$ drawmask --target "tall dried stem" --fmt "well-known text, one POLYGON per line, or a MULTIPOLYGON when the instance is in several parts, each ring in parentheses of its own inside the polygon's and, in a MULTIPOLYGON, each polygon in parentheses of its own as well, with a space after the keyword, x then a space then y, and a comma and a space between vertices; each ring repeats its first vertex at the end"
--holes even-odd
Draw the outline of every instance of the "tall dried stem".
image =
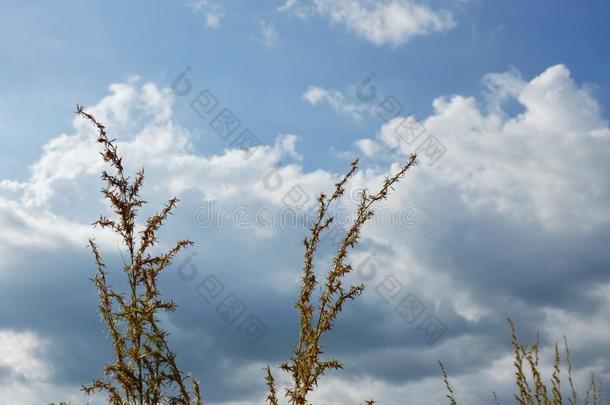
MULTIPOLYGON (((358 169, 358 160, 352 162, 350 169, 335 186, 333 193, 329 196, 322 193, 317 200, 318 206, 316 221, 310 230, 310 234, 303 242, 305 248, 303 272, 299 296, 295 306, 299 313, 300 323, 299 338, 289 362, 284 363, 279 367, 291 375, 292 385, 285 393, 291 405, 308 405, 308 395, 317 387, 319 378, 329 369, 342 369, 342 364, 336 359, 322 360, 324 350, 320 340, 323 335, 332 329, 333 324, 346 301, 354 299, 364 291, 364 284, 346 287, 343 283, 345 277, 354 269, 347 259, 349 252, 358 242, 363 225, 373 216, 372 205, 386 198, 393 185, 399 181, 409 169, 416 165, 416 155, 412 155, 396 174, 385 179, 381 188, 374 194, 368 194, 365 190, 361 194, 354 221, 347 230, 340 243, 337 252, 332 261, 332 266, 326 277, 317 302, 313 302, 313 295, 318 284, 318 276, 314 270, 314 258, 319 246, 321 234, 329 229, 335 218, 328 213, 330 206, 343 196, 346 184, 358 169)), ((271 370, 267 368, 267 382, 269 393, 266 400, 272 405, 279 405, 274 381, 271 370)), ((375 401, 368 400, 369 405, 375 401)))
POLYGON ((193 243, 188 240, 180 240, 167 252, 157 255, 151 255, 150 250, 158 243, 157 232, 172 213, 178 201, 175 197, 170 199, 159 213, 148 218, 142 231, 136 232, 137 211, 146 202, 139 197, 144 178, 144 170, 137 172, 133 180, 125 175, 122 158, 118 153, 115 140, 107 137, 105 126, 78 105, 76 113, 91 122, 98 131, 97 142, 103 146, 102 159, 111 166, 111 172, 104 170, 100 176, 105 184, 102 193, 113 209, 116 218, 101 217, 93 224, 114 232, 120 236, 128 255, 122 272, 127 282, 126 291, 117 291, 108 283, 108 273, 98 246, 93 240, 88 241, 98 267, 93 281, 98 291, 100 314, 107 327, 114 348, 114 361, 106 365, 103 372, 104 378, 95 380, 81 389, 88 395, 95 392, 106 392, 108 404, 117 405, 154 405, 163 404, 198 405, 202 403, 198 381, 192 380, 190 390, 187 386, 188 377, 179 369, 175 361, 176 356, 169 348, 167 341, 168 333, 161 328, 158 317, 160 313, 175 311, 176 303, 161 298, 157 282, 160 273, 168 267, 179 252, 193 243))
MULTIPOLYGON (((519 405, 562 405, 566 404, 574 405, 578 403, 577 396, 572 377, 572 362, 567 339, 564 335, 564 341, 566 360, 568 367, 568 382, 570 389, 570 394, 567 403, 562 394, 561 389, 560 367, 561 359, 558 343, 554 344, 554 351, 550 390, 553 395, 549 395, 549 389, 543 380, 541 366, 539 362, 540 349, 539 334, 536 335, 536 343, 527 348, 518 341, 515 327, 510 317, 508 321, 512 334, 512 344, 514 351, 515 381, 519 391, 515 398, 519 405), (528 375, 532 378, 531 385, 528 381, 528 375), (526 372, 524 364, 530 367, 526 372)), ((601 385, 592 373, 587 392, 582 402, 583 405, 603 405, 601 385)), ((451 405, 457 405, 452 390, 448 383, 447 375, 441 363, 442 377, 448 391, 448 396, 451 405)), ((493 392, 494 401, 499 404, 497 395, 493 392)))

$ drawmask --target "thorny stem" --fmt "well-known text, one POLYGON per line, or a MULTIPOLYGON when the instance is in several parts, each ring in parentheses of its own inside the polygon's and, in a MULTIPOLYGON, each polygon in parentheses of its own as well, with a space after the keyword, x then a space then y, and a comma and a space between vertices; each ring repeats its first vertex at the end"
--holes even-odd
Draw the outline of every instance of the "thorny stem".
POLYGON ((454 392, 449 382, 449 380, 444 366, 442 362, 438 361, 441 370, 443 381, 445 384, 446 388, 448 392, 446 396, 449 400, 451 405, 457 405, 454 395, 454 392))
POLYGON ((118 218, 112 219, 102 216, 93 224, 111 230, 120 235, 128 250, 130 259, 123 269, 128 281, 128 302, 123 293, 113 290, 107 281, 107 274, 97 245, 93 241, 89 242, 97 264, 97 274, 94 280, 99 296, 99 310, 108 328, 114 347, 115 361, 111 364, 107 364, 104 370, 105 379, 97 379, 83 389, 84 393, 106 392, 109 403, 113 405, 158 405, 162 404, 201 405, 202 401, 198 382, 192 379, 192 391, 188 390, 185 383, 186 378, 175 362, 175 354, 170 351, 166 338, 168 334, 159 326, 157 317, 160 311, 172 312, 176 307, 175 303, 161 299, 157 284, 157 276, 168 267, 179 252, 193 243, 188 240, 179 240, 171 250, 153 257, 148 251, 158 242, 156 233, 170 215, 178 202, 176 198, 171 198, 160 212, 148 218, 144 229, 136 236, 136 221, 138 209, 146 202, 139 197, 144 178, 143 170, 138 172, 133 181, 124 174, 123 164, 114 140, 107 137, 105 126, 96 120, 94 116, 77 106, 76 113, 91 122, 98 130, 98 143, 103 145, 102 159, 114 169, 114 173, 102 172, 102 179, 107 186, 101 191, 110 204, 118 218))
MULTIPOLYGON (((292 405, 308 405, 307 396, 318 385, 318 380, 327 369, 342 369, 341 363, 333 359, 321 361, 320 356, 324 353, 323 348, 319 341, 322 335, 330 330, 336 317, 346 301, 354 299, 364 291, 364 285, 351 286, 347 291, 343 286, 343 278, 353 270, 351 264, 346 262, 349 250, 357 244, 362 226, 373 216, 372 205, 386 198, 392 186, 400 180, 410 168, 416 165, 416 155, 412 155, 409 159, 395 175, 386 179, 377 193, 370 195, 363 191, 356 213, 356 217, 343 238, 332 262, 332 267, 326 277, 325 285, 319 297, 315 327, 312 323, 315 310, 311 302, 313 293, 318 283, 314 269, 314 257, 318 247, 321 233, 329 228, 335 217, 326 215, 330 205, 344 194, 346 184, 358 169, 358 160, 353 161, 350 169, 335 186, 334 192, 328 197, 322 193, 318 199, 318 218, 310 230, 310 235, 303 240, 305 248, 303 272, 301 283, 301 290, 295 306, 300 312, 300 325, 299 338, 289 363, 284 363, 280 367, 292 375, 293 388, 286 388, 286 396, 292 405)), ((278 405, 275 384, 270 368, 267 368, 266 380, 269 392, 266 400, 272 405, 278 405)), ((366 404, 373 404, 374 400, 367 400, 366 404)))
MULTIPOLYGON (((519 405, 565 405, 560 386, 560 356, 559 345, 555 343, 551 381, 551 388, 552 396, 548 394, 549 389, 543 380, 539 360, 540 349, 539 334, 536 335, 536 343, 528 347, 521 344, 516 335, 516 330, 512 320, 508 317, 508 322, 510 326, 514 351, 515 380, 519 389, 519 395, 514 396, 519 405), (526 375, 523 366, 523 360, 527 360, 530 370, 526 375), (533 393, 528 382, 528 375, 532 377, 533 393)), ((601 393, 601 386, 592 374, 587 392, 581 405, 602 405, 603 401, 601 393)), ((571 393, 569 399, 569 405, 577 405, 577 397, 572 378, 572 369, 569 349, 567 340, 564 335, 565 354, 568 367, 568 381, 571 393)), ((439 362, 444 383, 448 392, 447 397, 452 405, 456 405, 456 401, 445 370, 443 364, 439 362)), ((492 392, 496 405, 500 403, 495 392, 492 392)))

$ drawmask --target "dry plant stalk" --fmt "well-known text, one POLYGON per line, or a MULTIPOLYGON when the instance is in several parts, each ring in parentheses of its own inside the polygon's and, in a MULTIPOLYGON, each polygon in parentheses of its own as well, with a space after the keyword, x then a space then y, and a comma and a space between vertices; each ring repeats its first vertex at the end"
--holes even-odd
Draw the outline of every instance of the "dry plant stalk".
MULTIPOLYGON (((295 308, 300 312, 300 331, 299 338, 289 362, 281 364, 280 368, 290 374, 293 386, 286 389, 285 395, 291 405, 308 405, 308 395, 317 387, 319 378, 329 369, 342 369, 342 364, 336 359, 322 360, 321 356, 324 352, 320 339, 326 332, 330 331, 337 316, 341 311, 345 302, 354 299, 364 291, 364 284, 344 288, 343 280, 353 269, 347 259, 349 251, 357 244, 362 227, 373 215, 372 204, 387 198, 389 191, 406 173, 409 169, 416 165, 416 155, 412 154, 410 158, 394 176, 386 178, 382 186, 376 194, 368 194, 365 190, 361 194, 354 221, 346 232, 332 261, 332 267, 326 276, 326 280, 316 303, 312 302, 314 291, 319 284, 318 276, 314 271, 314 257, 318 248, 321 234, 333 224, 334 216, 327 214, 331 204, 342 197, 347 183, 357 170, 358 160, 352 162, 350 170, 335 186, 334 192, 329 197, 322 193, 317 200, 318 204, 317 219, 303 243, 305 247, 303 273, 300 292, 295 308)), ((268 390, 267 402, 272 405, 279 405, 274 378, 268 366, 265 373, 268 390)), ((366 405, 374 404, 374 400, 367 400, 366 405)))
POLYGON ((132 181, 124 172, 123 163, 114 140, 107 137, 105 127, 78 105, 76 113, 91 122, 98 131, 98 141, 103 147, 102 157, 113 169, 112 173, 103 170, 101 177, 106 185, 102 192, 116 214, 116 219, 111 219, 102 215, 94 224, 119 235, 128 253, 128 260, 124 263, 123 274, 127 280, 127 291, 116 291, 107 281, 107 270, 97 245, 93 240, 88 241, 97 265, 97 272, 93 280, 98 291, 100 314, 108 329, 114 350, 114 362, 106 365, 103 372, 104 378, 95 380, 89 385, 83 386, 82 390, 88 395, 95 392, 103 392, 107 394, 108 403, 114 405, 156 405, 161 404, 198 405, 202 403, 198 381, 192 380, 192 388, 187 388, 188 377, 177 367, 175 360, 176 356, 169 348, 166 340, 168 333, 160 327, 158 316, 161 312, 173 312, 176 307, 175 303, 161 298, 157 283, 159 274, 170 265, 173 258, 182 250, 193 243, 188 240, 180 240, 168 252, 158 255, 152 255, 148 252, 158 241, 157 232, 171 214, 179 200, 172 198, 159 213, 148 218, 142 232, 136 232, 136 222, 138 210, 146 202, 139 197, 144 178, 143 170, 139 171, 132 181))
MULTIPOLYGON (((551 378, 550 396, 549 389, 543 380, 539 360, 539 337, 537 333, 536 343, 528 347, 521 344, 517 337, 516 329, 512 320, 508 317, 508 321, 511 331, 515 371, 515 380, 519 393, 514 396, 519 405, 575 405, 579 403, 572 377, 571 355, 569 349, 567 338, 563 336, 566 362, 568 366, 567 371, 568 383, 570 391, 567 401, 563 398, 561 389, 560 366, 561 358, 559 346, 556 342, 554 348, 553 370, 551 378), (531 381, 527 379, 529 374, 531 377, 531 381)), ((592 373, 585 398, 580 402, 583 405, 603 405, 601 382, 600 384, 592 373)), ((450 386, 444 366, 439 362, 443 379, 448 391, 448 395, 451 405, 456 405, 453 391, 450 386)), ((499 404, 496 393, 492 391, 495 402, 499 404)))
POLYGON ((454 392, 451 386, 444 366, 442 362, 440 360, 439 362, 439 366, 441 370, 443 381, 448 392, 446 396, 449 400, 451 405, 455 405, 457 404, 454 396, 454 392))

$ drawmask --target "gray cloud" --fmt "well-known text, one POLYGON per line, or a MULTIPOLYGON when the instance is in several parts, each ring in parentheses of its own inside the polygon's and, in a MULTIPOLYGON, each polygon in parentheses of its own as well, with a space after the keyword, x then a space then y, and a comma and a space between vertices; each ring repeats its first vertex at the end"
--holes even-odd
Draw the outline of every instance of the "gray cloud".
MULTIPOLYGON (((576 205, 590 200, 572 196, 574 205, 535 196, 548 196, 535 188, 544 183, 528 183, 518 190, 496 190, 481 173, 493 172, 502 184, 512 185, 510 171, 494 172, 493 155, 503 160, 513 153, 485 141, 483 147, 469 140, 469 150, 457 139, 447 142, 448 156, 431 168, 424 163, 401 184, 387 203, 394 213, 407 204, 421 207, 416 230, 369 228, 354 256, 355 264, 372 254, 377 271, 361 300, 348 306, 325 343, 329 354, 344 361, 346 369, 323 380, 315 403, 330 404, 334 395, 345 395, 343 404, 373 396, 384 403, 398 403, 408 394, 414 403, 443 403, 443 389, 435 363, 442 358, 464 403, 485 403, 492 388, 508 401, 512 392, 510 379, 504 379, 501 370, 510 367, 510 342, 505 317, 513 316, 525 341, 539 329, 546 345, 566 334, 572 343, 580 381, 588 371, 597 371, 607 384, 610 371, 607 325, 610 312, 608 267, 610 255, 604 245, 610 229, 607 219, 590 214, 609 207, 605 191, 590 201, 590 206, 576 205), (396 300, 386 303, 376 290, 386 275, 394 275, 407 292, 413 293, 446 327, 446 333, 433 345, 395 313, 396 300), (571 207, 562 226, 552 226, 565 206, 571 207), (479 153, 484 154, 479 167, 473 163, 479 153), (427 396, 432 387, 438 396, 427 396)), ((161 236, 166 242, 187 236, 195 241, 197 275, 189 282, 178 276, 178 265, 188 257, 185 253, 161 278, 164 293, 178 302, 179 310, 164 320, 181 365, 202 380, 204 393, 211 403, 261 403, 264 393, 262 366, 276 365, 288 357, 296 340, 297 313, 292 306, 297 292, 302 260, 301 242, 306 229, 274 229, 269 232, 227 226, 220 229, 199 229, 193 221, 193 212, 207 198, 227 204, 281 208, 283 193, 296 183, 312 194, 331 188, 337 174, 321 171, 305 172, 297 162, 279 165, 280 158, 295 159, 294 138, 280 138, 275 145, 261 147, 246 160, 242 151, 230 150, 218 156, 200 156, 190 149, 188 131, 171 121, 172 96, 151 84, 144 89, 133 82, 114 86, 110 95, 91 109, 106 120, 110 129, 122 127, 132 114, 142 114, 137 121, 146 123, 151 114, 157 118, 149 125, 131 129, 135 136, 120 141, 131 169, 146 166, 145 199, 151 202, 143 214, 154 212, 170 194, 178 193, 182 201, 161 236), (208 304, 197 292, 198 284, 212 273, 226 286, 224 295, 233 292, 269 329, 254 345, 216 312, 217 301, 208 304), (274 166, 283 178, 282 191, 270 192, 262 186, 261 177, 274 166), (141 92, 155 95, 156 105, 144 109, 141 92)), ((89 229, 89 223, 106 208, 99 198, 94 133, 76 121, 73 134, 55 138, 33 169, 32 178, 9 191, 0 188, 0 238, 6 259, 0 266, 0 331, 31 332, 45 343, 34 359, 48 369, 48 376, 28 377, 23 381, 33 402, 43 400, 50 386, 54 394, 76 394, 79 385, 98 375, 104 361, 110 358, 110 346, 96 311, 95 291, 88 279, 94 273, 93 262, 85 247, 86 238, 96 234, 111 268, 119 269, 121 262, 115 237, 89 229)), ((455 109, 475 116, 472 104, 459 99, 436 103, 438 112, 426 120, 426 126, 440 135, 452 122, 459 132, 464 115, 447 113, 455 109)), ((598 128, 583 128, 581 116, 565 121, 565 128, 586 133, 594 132, 603 143, 605 121, 593 107, 598 128)), ((389 140, 386 127, 379 132, 384 155, 398 162, 409 150, 389 140)), ((377 185, 390 170, 378 168, 359 174, 354 181, 360 185, 377 185)), ((17 382, 14 367, 0 367, 0 390, 6 390, 6 382, 17 382)), ((563 185, 578 181, 600 162, 582 162, 575 179, 564 179, 563 185)), ((320 272, 333 250, 329 243, 320 251, 320 272)), ((560 104, 552 111, 535 110, 537 114, 565 113, 560 104)), ((552 70, 561 84, 568 80, 562 71, 552 70)), ((488 116, 463 125, 480 124, 483 131, 488 116)), ((532 149, 523 161, 538 156, 540 149, 532 149)), ((530 91, 524 103, 537 106, 530 91)), ((562 189, 548 191, 552 197, 563 195, 562 189)), ((572 172, 559 170, 561 177, 572 172)), ((549 132, 561 133, 561 126, 549 132)))

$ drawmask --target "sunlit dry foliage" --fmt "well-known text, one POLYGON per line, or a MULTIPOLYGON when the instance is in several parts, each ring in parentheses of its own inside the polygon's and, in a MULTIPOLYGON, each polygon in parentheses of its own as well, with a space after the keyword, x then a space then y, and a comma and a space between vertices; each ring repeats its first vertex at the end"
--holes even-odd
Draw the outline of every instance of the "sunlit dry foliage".
MULTIPOLYGON (((99 132, 97 140, 102 146, 102 158, 111 168, 110 172, 104 170, 101 176, 105 186, 101 191, 116 215, 113 219, 102 215, 94 224, 118 234, 128 254, 122 272, 127 286, 124 291, 115 290, 107 281, 108 273, 99 249, 93 240, 88 241, 98 269, 93 280, 98 291, 99 310, 113 344, 115 361, 106 365, 103 372, 104 377, 82 387, 87 395, 97 392, 105 393, 110 405, 199 405, 203 403, 198 382, 183 373, 176 364, 176 355, 168 348, 167 335, 159 323, 159 314, 176 310, 175 302, 162 299, 157 284, 160 273, 167 268, 178 253, 193 243, 188 240, 181 240, 165 253, 154 255, 150 252, 158 242, 157 233, 176 207, 177 198, 170 199, 159 213, 148 218, 140 231, 137 225, 138 210, 146 203, 139 197, 144 179, 144 170, 138 171, 133 179, 125 175, 123 164, 114 139, 108 139, 104 125, 78 105, 76 113, 91 122, 99 132)), ((346 185, 358 169, 358 160, 352 162, 350 170, 337 182, 331 196, 321 194, 317 200, 318 207, 316 220, 303 242, 305 249, 300 291, 295 306, 299 314, 299 337, 289 361, 279 367, 290 375, 291 383, 283 392, 290 405, 312 405, 308 398, 326 371, 341 369, 342 365, 338 360, 321 358, 325 353, 321 339, 332 327, 345 302, 354 299, 364 291, 364 284, 344 286, 345 279, 353 270, 348 256, 359 240, 362 228, 374 214, 374 204, 387 198, 391 189, 416 163, 416 155, 412 155, 396 174, 385 179, 380 189, 374 195, 362 190, 353 221, 343 236, 328 271, 323 275, 313 269, 322 233, 329 230, 335 218, 329 210, 344 194, 346 185)), ((584 397, 579 399, 573 382, 571 357, 567 340, 564 336, 564 357, 560 352, 559 344, 555 344, 550 384, 544 380, 540 363, 539 336, 532 346, 521 345, 513 323, 509 318, 511 331, 517 393, 515 399, 518 405, 603 405, 601 385, 593 374, 584 397), (562 356, 567 366, 567 388, 562 389, 561 368, 562 356)), ((265 400, 271 405, 280 405, 280 400, 271 368, 267 366, 265 379, 268 393, 265 400)), ((448 392, 447 397, 451 405, 458 403, 443 363, 439 362, 442 378, 448 392)), ((496 393, 492 392, 495 404, 500 405, 496 393)), ((372 398, 363 402, 372 405, 376 403, 372 398)))
POLYGON ((114 232, 119 235, 127 252, 127 256, 122 273, 127 283, 126 291, 117 291, 107 281, 107 270, 98 247, 93 240, 88 241, 97 265, 97 272, 93 280, 98 291, 100 314, 107 327, 114 349, 114 361, 106 365, 103 372, 104 378, 95 380, 89 385, 83 386, 83 391, 88 395, 94 392, 104 392, 110 405, 156 405, 161 404, 200 405, 202 401, 198 381, 192 380, 191 387, 187 387, 188 377, 177 367, 175 354, 170 350, 166 339, 168 334, 161 326, 158 318, 160 313, 175 311, 175 303, 161 298, 157 283, 160 273, 167 268, 178 253, 193 243, 188 240, 179 240, 168 252, 158 255, 151 255, 150 251, 158 241, 157 232, 171 214, 179 200, 172 198, 159 213, 148 218, 141 232, 136 230, 138 209, 146 203, 139 197, 144 179, 144 170, 138 171, 133 180, 124 173, 123 161, 118 153, 115 140, 108 138, 105 127, 78 105, 76 113, 91 122, 98 131, 97 141, 103 146, 102 159, 111 166, 111 172, 104 170, 101 176, 105 186, 101 192, 114 210, 115 218, 101 217, 93 224, 114 232))
MULTIPOLYGON (((550 381, 550 386, 544 382, 540 360, 540 347, 538 334, 534 344, 529 346, 521 345, 513 322, 509 317, 508 321, 511 331, 515 373, 515 381, 518 391, 515 397, 518 405, 603 405, 601 385, 592 373, 589 384, 584 398, 579 401, 573 381, 572 372, 571 356, 567 339, 564 335, 564 344, 565 360, 567 364, 567 377, 569 393, 566 397, 562 394, 560 372, 561 374, 561 357, 559 345, 555 342, 554 351, 552 373, 550 381)), ((448 391, 447 395, 451 405, 457 404, 454 396, 454 392, 449 383, 443 363, 439 362, 442 376, 448 391)), ((495 403, 499 404, 496 394, 492 392, 495 403)))
MULTIPOLYGON (((319 378, 329 369, 341 369, 342 365, 337 359, 321 359, 324 352, 320 339, 326 333, 330 331, 337 316, 341 311, 345 302, 356 298, 366 288, 363 284, 346 287, 343 283, 345 277, 354 270, 348 260, 348 253, 358 242, 363 225, 373 216, 373 204, 386 199, 393 185, 399 181, 416 163, 416 155, 412 155, 397 173, 391 177, 386 178, 382 186, 376 194, 370 194, 363 190, 361 194, 354 221, 347 230, 332 261, 331 269, 326 275, 324 284, 318 296, 314 298, 316 287, 320 286, 319 279, 320 275, 314 271, 314 257, 317 251, 322 233, 329 229, 334 220, 334 216, 328 214, 331 204, 342 198, 347 183, 357 170, 358 160, 353 162, 349 171, 335 186, 333 193, 329 196, 321 194, 317 200, 318 206, 316 221, 310 230, 309 236, 304 239, 304 262, 300 293, 295 306, 300 316, 299 340, 289 361, 279 367, 291 375, 292 386, 285 389, 285 395, 291 405, 308 405, 308 395, 317 387, 319 378)), ((273 405, 280 404, 271 368, 266 368, 266 380, 268 389, 267 402, 273 405)), ((367 404, 373 404, 374 400, 367 400, 367 404)))

